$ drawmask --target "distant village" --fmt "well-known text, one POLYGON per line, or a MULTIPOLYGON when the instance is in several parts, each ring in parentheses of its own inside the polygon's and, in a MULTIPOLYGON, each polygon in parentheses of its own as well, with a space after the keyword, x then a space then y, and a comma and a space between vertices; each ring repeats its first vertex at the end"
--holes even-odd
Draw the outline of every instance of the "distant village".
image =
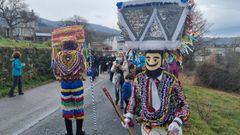
MULTIPOLYGON (((55 28, 51 26, 47 28, 47 26, 45 29, 41 29, 41 20, 37 19, 39 20, 32 21, 34 22, 22 23, 18 24, 15 29, 14 28, 12 33, 15 40, 23 40, 39 42, 43 42, 47 41, 51 39, 51 31, 55 28)), ((8 26, 5 21, 0 21, 1 22, 0 33, 1 36, 6 37, 9 35, 10 30, 8 26)))
MULTIPOLYGON (((41 43, 48 42, 51 40, 51 33, 54 29, 65 26, 65 24, 61 24, 64 22, 58 21, 52 21, 45 19, 39 17, 34 21, 26 23, 21 23, 19 24, 13 29, 12 34, 12 38, 16 40, 17 41, 29 41, 41 43)), ((89 24, 89 26, 88 30, 95 34, 91 35, 93 36, 93 40, 91 42, 93 49, 100 51, 112 51, 112 47, 110 45, 104 44, 103 40, 106 38, 119 34, 119 31, 96 24, 89 24)), ((10 29, 6 22, 0 19, 0 36, 4 37, 8 37, 9 35, 10 29)))
MULTIPOLYGON (((200 47, 201 46, 194 54, 195 61, 198 62, 202 62, 207 61, 214 57, 223 56, 225 56, 227 52, 231 51, 240 52, 240 37, 224 38, 206 38, 208 37, 200 39, 202 40, 200 47)), ((120 36, 115 36, 105 40, 105 44, 111 45, 112 46, 112 50, 117 51, 126 51, 129 49, 125 46, 124 39, 120 36)))

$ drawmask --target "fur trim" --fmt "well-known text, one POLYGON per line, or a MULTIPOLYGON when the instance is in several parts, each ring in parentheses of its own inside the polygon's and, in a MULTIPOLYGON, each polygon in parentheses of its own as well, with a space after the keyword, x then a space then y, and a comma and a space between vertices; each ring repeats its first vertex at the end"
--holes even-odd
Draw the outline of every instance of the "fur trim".
POLYGON ((144 0, 133 0, 135 1, 131 1, 125 2, 123 3, 123 7, 129 6, 133 6, 138 5, 149 3, 157 3, 155 2, 164 3, 177 3, 181 6, 184 7, 188 4, 186 3, 181 2, 181 0, 146 0, 148 1, 144 0))
POLYGON ((128 47, 131 48, 140 48, 140 50, 166 50, 164 49, 170 50, 174 50, 178 49, 181 45, 181 42, 179 41, 161 41, 153 40, 150 40, 146 41, 142 41, 144 42, 138 41, 127 41, 125 42, 128 47))

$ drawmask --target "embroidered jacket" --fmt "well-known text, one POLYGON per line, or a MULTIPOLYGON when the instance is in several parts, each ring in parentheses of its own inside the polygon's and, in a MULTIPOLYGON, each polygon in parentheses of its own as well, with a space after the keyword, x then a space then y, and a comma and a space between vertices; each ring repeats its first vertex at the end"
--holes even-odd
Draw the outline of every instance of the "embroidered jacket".
POLYGON ((152 126, 165 126, 165 125, 170 123, 176 117, 181 118, 182 122, 186 122, 189 116, 189 108, 187 103, 179 81, 177 80, 175 76, 165 71, 163 71, 160 81, 159 79, 155 79, 155 82, 160 100, 160 108, 156 110, 152 106, 151 88, 150 84, 152 78, 147 77, 147 75, 143 72, 137 75, 135 79, 135 84, 133 87, 132 95, 129 102, 127 112, 131 114, 136 114, 140 109, 140 116, 144 121, 148 121, 150 122, 152 126))

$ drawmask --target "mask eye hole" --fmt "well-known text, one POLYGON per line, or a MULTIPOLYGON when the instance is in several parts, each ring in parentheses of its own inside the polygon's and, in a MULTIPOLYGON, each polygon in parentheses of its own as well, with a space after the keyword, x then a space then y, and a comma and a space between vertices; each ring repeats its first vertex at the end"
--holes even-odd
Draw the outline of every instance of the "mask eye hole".
POLYGON ((149 61, 150 63, 150 58, 149 57, 146 58, 148 63, 149 61))
POLYGON ((154 59, 154 62, 157 62, 157 59, 154 59))

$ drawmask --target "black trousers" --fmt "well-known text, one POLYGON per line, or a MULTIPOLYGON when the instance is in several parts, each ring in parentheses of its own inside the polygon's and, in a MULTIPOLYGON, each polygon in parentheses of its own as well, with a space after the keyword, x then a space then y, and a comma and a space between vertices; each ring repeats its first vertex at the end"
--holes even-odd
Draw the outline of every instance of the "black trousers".
MULTIPOLYGON (((84 135, 84 131, 82 130, 83 124, 83 119, 79 120, 76 120, 76 135, 84 135)), ((72 120, 66 119, 65 120, 65 124, 67 132, 67 134, 65 135, 73 135, 73 133, 72 120)))
POLYGON ((14 93, 14 89, 15 91, 16 86, 18 86, 18 93, 22 93, 22 76, 13 76, 13 84, 8 94, 11 95, 15 94, 14 93))
POLYGON ((129 99, 124 99, 124 101, 126 105, 124 111, 124 113, 127 113, 127 109, 129 101, 129 99))

